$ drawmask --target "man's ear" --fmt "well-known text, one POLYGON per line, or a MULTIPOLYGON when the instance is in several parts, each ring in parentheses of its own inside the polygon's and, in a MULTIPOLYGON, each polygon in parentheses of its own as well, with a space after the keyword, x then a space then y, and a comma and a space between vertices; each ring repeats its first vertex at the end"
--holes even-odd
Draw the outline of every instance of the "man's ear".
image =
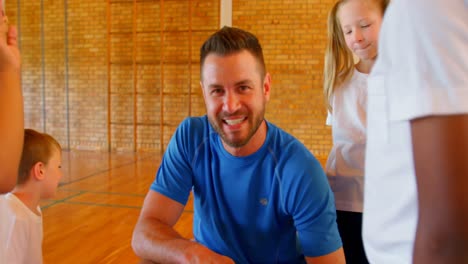
POLYGON ((200 88, 201 88, 204 99, 206 100, 206 98, 204 86, 202 81, 200 81, 200 88))
POLYGON ((269 101, 270 97, 271 87, 271 77, 269 73, 266 73, 263 84, 264 94, 267 101, 269 101))
POLYGON ((31 169, 33 176, 36 180, 43 180, 45 178, 45 174, 44 172, 45 166, 43 162, 38 162, 34 164, 32 169, 31 169))

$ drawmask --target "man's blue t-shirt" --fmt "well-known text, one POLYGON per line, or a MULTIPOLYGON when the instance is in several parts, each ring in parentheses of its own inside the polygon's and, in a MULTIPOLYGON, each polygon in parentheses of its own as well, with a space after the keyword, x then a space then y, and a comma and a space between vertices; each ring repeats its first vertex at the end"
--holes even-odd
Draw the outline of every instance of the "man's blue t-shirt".
POLYGON ((237 263, 304 263, 304 256, 321 256, 335 251, 341 247, 341 240, 337 229, 334 199, 326 177, 320 164, 305 146, 296 139, 271 123, 267 122, 267 136, 262 148, 247 157, 235 157, 225 150, 219 136, 209 123, 207 116, 188 118, 182 122, 171 139, 151 189, 164 195, 182 204, 186 204, 190 191, 194 191, 194 212, 193 231, 196 241, 219 253, 230 257, 237 263))

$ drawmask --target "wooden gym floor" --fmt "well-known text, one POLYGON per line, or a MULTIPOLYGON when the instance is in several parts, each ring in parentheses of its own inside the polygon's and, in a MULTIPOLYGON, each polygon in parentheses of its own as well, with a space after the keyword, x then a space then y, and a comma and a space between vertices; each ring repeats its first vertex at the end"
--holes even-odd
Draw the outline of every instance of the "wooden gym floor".
MULTIPOLYGON (((145 196, 153 179, 160 162, 160 155, 151 153, 111 153, 84 151, 62 152, 62 168, 64 175, 57 191, 57 195, 53 199, 42 201, 41 206, 43 214, 44 234, 43 251, 44 263, 48 264, 95 263, 138 263, 139 260, 132 251, 130 243, 133 229, 138 217, 145 196)), ((175 228, 184 236, 191 238, 192 207, 190 202, 175 228)))
MULTIPOLYGON (((133 229, 136 222, 145 196, 153 180, 161 159, 160 154, 148 153, 112 153, 85 151, 64 151, 62 155, 62 168, 64 175, 57 191, 57 195, 52 199, 42 201, 41 206, 43 214, 44 233, 43 254, 45 264, 70 264, 122 263, 128 264, 140 262, 131 249, 131 238, 133 229)), ((184 211, 175 228, 184 237, 193 238, 192 231, 193 212, 191 197, 184 211)), ((326 160, 320 159, 322 163, 326 160)))

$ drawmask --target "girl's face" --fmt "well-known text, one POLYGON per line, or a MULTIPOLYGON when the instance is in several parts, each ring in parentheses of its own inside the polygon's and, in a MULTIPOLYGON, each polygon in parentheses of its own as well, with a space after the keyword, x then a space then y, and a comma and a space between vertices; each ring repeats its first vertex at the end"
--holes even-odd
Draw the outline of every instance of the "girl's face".
POLYGON ((364 0, 349 0, 342 4, 339 9, 337 14, 345 39, 347 47, 362 60, 370 60, 375 59, 377 55, 378 37, 382 20, 382 13, 378 6, 370 1, 364 0))

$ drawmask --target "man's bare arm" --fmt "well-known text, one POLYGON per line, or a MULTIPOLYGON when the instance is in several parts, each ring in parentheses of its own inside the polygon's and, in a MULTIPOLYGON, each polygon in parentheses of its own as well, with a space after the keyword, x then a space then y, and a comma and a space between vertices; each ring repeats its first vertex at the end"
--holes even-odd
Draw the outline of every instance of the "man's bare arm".
POLYGON ((183 212, 184 205, 181 204, 163 195, 150 190, 145 199, 144 205, 133 234, 132 242, 132 246, 137 256, 143 259, 158 263, 235 263, 227 257, 218 254, 210 250, 206 247, 196 242, 184 238, 175 231, 173 227, 183 212))

